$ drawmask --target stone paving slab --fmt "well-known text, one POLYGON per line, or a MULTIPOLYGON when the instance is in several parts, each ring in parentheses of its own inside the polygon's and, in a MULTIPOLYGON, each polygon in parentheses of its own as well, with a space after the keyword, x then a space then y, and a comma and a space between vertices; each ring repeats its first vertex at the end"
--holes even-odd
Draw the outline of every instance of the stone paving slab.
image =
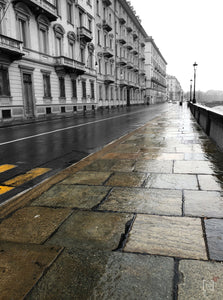
POLYGON ((211 175, 198 175, 198 179, 201 191, 202 190, 207 190, 212 191, 210 190, 217 191, 222 191, 222 187, 223 183, 222 176, 220 181, 217 176, 211 175))
POLYGON ((104 203, 100 206, 100 210, 106 210, 124 212, 131 212, 151 214, 170 215, 176 215, 180 216, 182 213, 182 191, 166 190, 150 189, 128 188, 114 188, 104 203))
POLYGON ((0 299, 23 299, 26 295, 40 278, 43 274, 46 269, 50 266, 59 254, 62 248, 56 247, 49 247, 37 245, 17 244, 4 242, 0 242, 0 299))
POLYGON ((185 191, 184 194, 185 199, 184 206, 185 215, 188 216, 209 217, 223 218, 223 199, 220 192, 208 191, 185 191))
POLYGON ((201 222, 200 218, 174 217, 170 217, 146 215, 137 215, 124 250, 128 252, 145 253, 151 254, 186 258, 190 258, 207 260, 207 256, 206 251, 201 222))
POLYGON ((172 173, 173 165, 173 161, 163 161, 151 160, 147 161, 143 160, 138 160, 135 165, 135 169, 133 169, 137 172, 143 172, 168 173, 172 173))
POLYGON ((153 299, 172 299, 172 288, 174 272, 174 261, 170 258, 146 256, 122 253, 94 251, 84 251, 77 249, 66 249, 56 262, 42 279, 38 283, 26 299, 52 299, 56 300, 67 299, 110 299, 114 300, 125 299, 138 299, 142 300, 153 299))
POLYGON ((134 215, 128 214, 122 214, 106 213, 87 211, 77 211, 72 214, 63 224, 58 230, 47 242, 47 244, 54 245, 69 247, 79 247, 83 249, 94 249, 109 250, 113 250, 117 248, 121 239, 121 235, 125 233, 125 229, 126 223, 132 219, 134 215))
POLYGON ((198 190, 198 184, 197 179, 195 175, 183 174, 150 174, 147 180, 147 182, 145 186, 149 188, 170 189, 178 189, 182 190, 183 189, 194 190, 198 190))
POLYGON ((223 297, 223 263, 210 262, 198 261, 182 260, 179 264, 179 270, 181 275, 181 279, 178 288, 178 299, 181 300, 189 300, 187 299, 194 300, 202 299, 215 300, 221 300, 223 297))
POLYGON ((211 162, 205 161, 176 161, 174 164, 174 173, 185 174, 213 174, 214 172, 213 168, 210 163, 211 162))
POLYGON ((147 177, 147 175, 143 173, 139 173, 135 172, 130 173, 116 172, 116 173, 112 175, 110 179, 106 182, 106 186, 111 186, 128 187, 141 187, 147 177))
POLYGON ((0 225, 0 241, 9 241, 23 243, 31 243, 40 244, 44 242, 60 225, 71 213, 71 209, 58 209, 42 207, 25 207, 17 211, 8 218, 2 221, 0 225))
POLYGON ((221 219, 209 219, 205 220, 205 225, 207 240, 208 247, 210 259, 219 261, 223 261, 223 220, 221 219))
POLYGON ((94 207, 100 203, 104 199, 108 193, 110 189, 109 187, 99 186, 75 185, 66 185, 58 184, 50 189, 44 193, 31 204, 33 206, 37 206, 60 207, 76 208, 85 209, 90 209, 94 207))
POLYGON ((59 184, 76 184, 101 185, 109 178, 112 173, 110 172, 83 171, 82 171, 75 173, 75 174, 68 177, 59 184))

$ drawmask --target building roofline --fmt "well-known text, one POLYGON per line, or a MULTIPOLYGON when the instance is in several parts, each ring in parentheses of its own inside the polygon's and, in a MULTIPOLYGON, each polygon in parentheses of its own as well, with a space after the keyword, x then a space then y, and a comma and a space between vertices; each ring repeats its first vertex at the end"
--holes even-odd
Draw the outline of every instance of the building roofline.
POLYGON ((131 5, 130 1, 122 0, 120 0, 120 1, 125 9, 126 9, 127 12, 136 26, 140 31, 142 35, 143 35, 145 39, 148 35, 145 30, 141 24, 141 20, 140 20, 139 16, 137 16, 135 11, 134 10, 133 6, 131 5))
POLYGON ((167 65, 168 64, 161 53, 154 40, 152 37, 153 36, 148 36, 148 34, 145 41, 147 42, 151 42, 158 53, 165 63, 167 65))

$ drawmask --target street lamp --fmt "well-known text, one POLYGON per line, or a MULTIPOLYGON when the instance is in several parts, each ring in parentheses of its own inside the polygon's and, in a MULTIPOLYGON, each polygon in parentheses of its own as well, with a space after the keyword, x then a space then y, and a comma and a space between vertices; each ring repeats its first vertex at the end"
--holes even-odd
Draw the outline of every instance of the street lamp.
POLYGON ((196 62, 193 64, 194 70, 194 86, 193 99, 193 103, 196 103, 195 89, 196 81, 196 70, 198 65, 196 62))
POLYGON ((190 102, 192 102, 192 84, 193 80, 191 78, 190 83, 190 102))

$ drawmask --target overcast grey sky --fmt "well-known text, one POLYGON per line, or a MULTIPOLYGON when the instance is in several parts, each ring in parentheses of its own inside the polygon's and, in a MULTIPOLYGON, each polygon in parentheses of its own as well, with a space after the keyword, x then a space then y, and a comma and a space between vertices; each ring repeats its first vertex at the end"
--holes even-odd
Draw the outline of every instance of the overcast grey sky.
POLYGON ((180 82, 185 92, 189 90, 190 84, 190 79, 193 79, 193 64, 196 60, 198 64, 197 72, 196 89, 204 91, 212 89, 223 90, 223 0, 130 0, 131 3, 142 21, 142 25, 149 36, 153 36, 155 42, 168 64, 167 69, 168 74, 176 76, 180 82))

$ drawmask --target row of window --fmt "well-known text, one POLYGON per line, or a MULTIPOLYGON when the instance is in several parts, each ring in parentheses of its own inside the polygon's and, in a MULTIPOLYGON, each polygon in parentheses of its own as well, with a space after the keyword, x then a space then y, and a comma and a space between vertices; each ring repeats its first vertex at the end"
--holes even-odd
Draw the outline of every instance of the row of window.
MULTIPOLYGON (((43 72, 43 84, 44 98, 50 98, 51 100, 51 87, 50 78, 50 74, 51 73, 43 72)), ((59 97, 62 98, 66 98, 65 79, 63 76, 59 76, 58 78, 59 82, 59 92, 60 90, 59 97)), ((77 99, 77 83, 76 79, 71 78, 72 94, 72 98, 77 99)), ((87 93, 86 80, 82 80, 81 82, 82 90, 82 99, 87 99, 87 93)), ((95 91, 94 82, 92 81, 90 81, 90 97, 92 100, 95 99, 95 91)))

